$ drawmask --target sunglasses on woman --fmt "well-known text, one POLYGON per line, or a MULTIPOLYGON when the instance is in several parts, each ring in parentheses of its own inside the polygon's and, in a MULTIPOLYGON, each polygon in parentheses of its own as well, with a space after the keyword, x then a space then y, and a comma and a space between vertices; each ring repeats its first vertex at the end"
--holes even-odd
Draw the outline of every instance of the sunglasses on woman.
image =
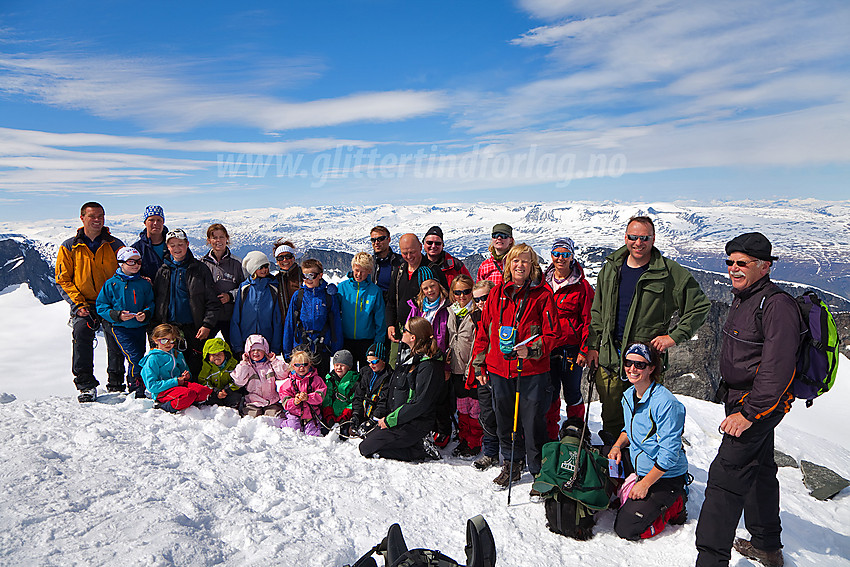
POLYGON ((559 258, 568 259, 573 255, 569 252, 552 251, 551 254, 553 258, 559 258))
POLYGON ((624 367, 627 368, 633 366, 638 370, 642 370, 646 369, 649 363, 645 361, 634 361, 627 358, 624 362, 624 367))
POLYGON ((279 262, 290 260, 294 259, 294 255, 290 253, 286 253, 276 256, 276 260, 279 262))

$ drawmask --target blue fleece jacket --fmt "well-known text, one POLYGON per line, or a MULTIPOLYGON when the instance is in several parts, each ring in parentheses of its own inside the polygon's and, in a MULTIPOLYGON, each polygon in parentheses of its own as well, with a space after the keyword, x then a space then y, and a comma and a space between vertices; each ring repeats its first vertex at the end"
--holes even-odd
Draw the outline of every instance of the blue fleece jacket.
POLYGON ((240 285, 234 301, 234 309, 230 323, 231 343, 235 348, 240 350, 249 336, 255 334, 262 335, 268 341, 272 352, 281 353, 282 343, 282 330, 281 311, 278 304, 278 293, 270 286, 276 282, 272 277, 260 278, 254 278, 250 277, 240 285))
POLYGON ((309 288, 303 285, 291 298, 284 329, 283 342, 283 349, 286 360, 290 358, 292 348, 303 341, 305 337, 297 336, 297 324, 293 319, 295 308, 299 295, 303 294, 302 304, 300 312, 300 320, 305 332, 316 337, 320 336, 328 321, 328 330, 324 334, 324 345, 326 352, 334 353, 342 348, 343 341, 340 302, 336 286, 328 283, 323 280, 317 288, 309 288))
POLYGON ((364 339, 373 340, 381 334, 384 322, 385 307, 382 290, 368 278, 362 282, 357 282, 350 273, 349 278, 339 284, 338 291, 341 307, 343 336, 347 339, 364 339))
POLYGON ((98 295, 96 302, 96 311, 100 317, 114 326, 129 328, 143 327, 148 324, 152 315, 154 306, 154 295, 151 283, 137 274, 131 276, 124 273, 119 266, 115 274, 105 282, 98 295), (133 313, 144 312, 147 317, 141 322, 134 318, 127 321, 121 321, 119 315, 124 310, 133 313))
POLYGON ((685 474, 688 470, 688 463, 684 450, 682 439, 685 420, 685 407, 670 391, 654 382, 644 393, 643 397, 635 402, 635 386, 628 388, 622 398, 625 421, 624 429, 629 439, 629 454, 636 473, 642 478, 655 466, 664 471, 663 477, 675 477, 685 474))
POLYGON ((145 355, 140 362, 142 368, 141 375, 147 391, 151 393, 154 400, 161 393, 178 386, 178 379, 182 373, 188 369, 183 354, 175 349, 169 352, 154 348, 145 355))

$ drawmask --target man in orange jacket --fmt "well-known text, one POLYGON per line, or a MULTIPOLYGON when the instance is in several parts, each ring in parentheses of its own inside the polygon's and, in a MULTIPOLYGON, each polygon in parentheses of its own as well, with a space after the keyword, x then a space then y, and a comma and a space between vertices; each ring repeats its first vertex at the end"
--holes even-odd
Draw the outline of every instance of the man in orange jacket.
MULTIPOLYGON (((61 294, 71 306, 72 335, 73 339, 72 370, 75 385, 79 392, 78 401, 82 403, 95 401, 98 382, 94 375, 94 348, 95 334, 102 323, 95 310, 96 299, 104 284, 117 270, 117 250, 124 246, 123 242, 112 236, 104 225, 104 208, 98 202, 87 202, 81 208, 81 220, 83 225, 75 236, 64 241, 59 250, 56 263, 55 278, 61 294)), ((119 392, 124 390, 124 359, 120 348, 111 333, 105 331, 104 336, 107 348, 108 360, 107 372, 108 376, 107 391, 119 392)))

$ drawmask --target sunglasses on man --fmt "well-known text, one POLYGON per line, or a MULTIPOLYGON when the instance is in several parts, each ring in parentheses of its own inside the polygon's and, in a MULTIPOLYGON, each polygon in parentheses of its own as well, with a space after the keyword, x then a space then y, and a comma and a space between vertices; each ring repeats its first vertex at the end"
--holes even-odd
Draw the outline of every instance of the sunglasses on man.
POLYGON ((628 234, 627 236, 628 240, 632 241, 636 241, 640 240, 642 242, 646 242, 650 240, 655 236, 653 235, 636 235, 628 234))
POLYGON ((735 260, 728 259, 724 261, 728 267, 735 265, 739 267, 746 267, 750 263, 757 262, 757 259, 747 261, 743 260, 739 260, 735 261, 735 260))
POLYGON ((388 236, 384 235, 377 237, 371 237, 370 240, 372 244, 382 242, 388 238, 388 236))

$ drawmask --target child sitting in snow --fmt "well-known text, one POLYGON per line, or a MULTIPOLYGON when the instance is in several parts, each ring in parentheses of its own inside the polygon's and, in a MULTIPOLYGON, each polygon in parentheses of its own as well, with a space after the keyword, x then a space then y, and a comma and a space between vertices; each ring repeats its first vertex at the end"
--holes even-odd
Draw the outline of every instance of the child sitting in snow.
POLYGON ((199 383, 203 384, 213 389, 213 393, 208 400, 208 404, 237 408, 242 400, 242 396, 237 385, 233 381, 231 373, 237 366, 238 362, 231 351, 230 347, 224 339, 217 337, 206 340, 203 351, 203 362, 198 378, 199 383))
POLYGON ((293 351, 291 362, 292 369, 287 379, 282 384, 279 391, 280 399, 286 412, 286 416, 282 425, 301 431, 308 435, 315 436, 321 436, 319 418, 321 414, 321 406, 327 388, 325 383, 318 374, 312 364, 310 354, 304 351, 293 351))
POLYGON ((356 385, 360 377, 358 373, 352 369, 354 362, 353 354, 347 350, 339 350, 334 355, 332 362, 332 369, 325 378, 327 389, 322 405, 323 426, 329 428, 335 423, 340 423, 340 434, 347 437, 349 433, 353 394, 356 385))
POLYGON ((353 392, 352 404, 351 433, 362 437, 377 425, 377 420, 386 416, 387 383, 391 375, 392 370, 387 363, 389 354, 385 344, 381 342, 376 342, 368 349, 366 359, 369 367, 361 371, 361 376, 353 392))
POLYGON ((183 354, 173 349, 180 335, 179 330, 173 325, 165 323, 157 326, 152 333, 152 339, 156 347, 150 350, 142 359, 140 363, 142 367, 141 374, 146 389, 151 393, 154 400, 160 404, 161 409, 173 413, 184 409, 197 402, 205 402, 213 391, 209 387, 191 381, 191 376, 183 354))
POLYGON ((245 403, 242 414, 254 417, 265 415, 276 417, 280 415, 283 409, 276 389, 276 380, 283 380, 286 376, 288 367, 282 358, 278 358, 269 348, 269 344, 263 336, 254 334, 248 337, 245 342, 242 360, 231 374, 236 385, 246 387, 245 403))

